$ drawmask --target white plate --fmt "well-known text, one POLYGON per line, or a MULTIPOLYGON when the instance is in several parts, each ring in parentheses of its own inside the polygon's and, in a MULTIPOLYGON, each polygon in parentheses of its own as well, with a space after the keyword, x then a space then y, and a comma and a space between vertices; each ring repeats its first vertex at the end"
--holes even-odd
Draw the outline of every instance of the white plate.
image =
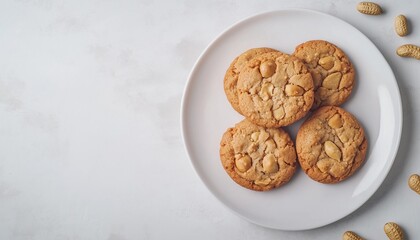
MULTIPOLYGON (((227 30, 211 43, 198 60, 191 73, 184 93, 181 112, 181 122, 184 142, 191 161, 196 171, 209 190, 226 206, 242 217, 262 226, 285 230, 300 230, 320 227, 338 220, 353 212, 369 199, 379 187, 390 170, 399 145, 402 126, 402 111, 400 93, 392 70, 380 52, 368 38, 355 28, 342 20, 326 14, 309 10, 289 9, 260 14, 243 20, 227 30), (232 109, 223 91, 223 79, 226 69, 234 58, 247 49, 261 46, 274 48, 287 53, 292 53, 296 45, 311 39, 323 39, 338 45, 350 58, 356 68, 356 86, 349 101, 342 106, 357 117, 365 129, 369 143, 369 148, 366 162, 356 174, 344 182, 333 185, 325 185, 312 181, 299 168, 292 181, 278 189, 267 192, 257 192, 245 189, 233 182, 225 172, 220 162, 219 153, 219 143, 222 135, 227 128, 244 119, 232 109)), ((293 139, 300 122, 288 128, 293 139)))

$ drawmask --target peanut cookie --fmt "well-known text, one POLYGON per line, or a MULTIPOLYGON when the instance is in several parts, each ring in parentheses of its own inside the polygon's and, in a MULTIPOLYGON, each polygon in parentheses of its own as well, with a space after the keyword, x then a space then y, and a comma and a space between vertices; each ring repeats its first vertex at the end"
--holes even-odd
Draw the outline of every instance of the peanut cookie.
POLYGON ((296 148, 300 165, 309 177, 316 181, 323 183, 336 183, 342 181, 352 175, 361 165, 364 162, 367 149, 367 141, 365 137, 363 129, 354 116, 339 107, 329 106, 319 108, 312 116, 303 123, 298 132, 296 140, 296 148))
POLYGON ((350 95, 353 88, 355 72, 351 63, 343 51, 336 46, 326 41, 318 40, 313 40, 301 44, 297 46, 293 55, 302 60, 306 65, 311 73, 314 82, 315 100, 312 109, 327 105, 338 106, 345 102, 350 95))
POLYGON ((283 130, 279 128, 265 128, 255 125, 245 119, 234 126, 236 127, 227 129, 222 138, 220 145, 220 156, 223 167, 229 175, 235 182, 244 187, 252 190, 261 191, 266 191, 280 186, 288 182, 293 175, 296 169, 296 154, 293 142, 287 133, 283 130))
POLYGON ((298 58, 279 52, 270 52, 258 56, 251 60, 242 70, 239 76, 237 86, 238 92, 239 106, 242 113, 247 119, 255 124, 266 127, 277 127, 290 125, 304 116, 310 109, 314 100, 313 82, 311 75, 305 65, 298 58))
POLYGON ((253 59, 256 56, 269 52, 278 51, 270 48, 254 48, 248 50, 237 57, 233 60, 226 72, 224 79, 224 90, 228 100, 232 106, 237 112, 241 114, 239 107, 238 97, 237 90, 237 85, 238 77, 243 67, 247 64, 249 60, 253 59))

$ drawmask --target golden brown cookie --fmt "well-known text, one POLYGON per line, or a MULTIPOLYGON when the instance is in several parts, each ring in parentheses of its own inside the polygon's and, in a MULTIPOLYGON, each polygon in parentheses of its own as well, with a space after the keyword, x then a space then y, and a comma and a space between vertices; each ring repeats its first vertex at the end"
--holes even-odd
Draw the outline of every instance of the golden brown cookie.
POLYGON ((312 109, 315 109, 321 106, 328 106, 326 105, 338 106, 345 102, 350 95, 353 88, 354 82, 355 71, 349 59, 341 49, 334 45, 326 41, 320 40, 313 40, 301 44, 297 46, 293 55, 302 60, 306 65, 311 73, 314 82, 315 100, 312 109))
POLYGON ((364 162, 367 149, 367 140, 362 127, 358 122, 355 117, 341 108, 332 106, 324 106, 315 111, 312 116, 303 123, 298 132, 296 140, 296 148, 300 165, 309 177, 316 181, 323 183, 336 183, 342 181, 352 175, 364 162))
POLYGON ((242 70, 239 76, 237 85, 238 91, 239 106, 242 113, 247 119, 255 124, 266 127, 277 127, 290 125, 304 116, 311 108, 314 98, 313 83, 311 75, 305 65, 298 58, 279 52, 269 52, 256 57, 250 61, 242 70))
POLYGON ((243 67, 252 59, 256 56, 269 52, 278 51, 270 48, 254 48, 248 50, 237 57, 233 60, 226 72, 224 79, 224 90, 228 100, 232 106, 237 112, 241 114, 239 107, 238 97, 237 90, 237 85, 238 77, 243 67))
POLYGON ((220 145, 220 156, 223 167, 229 175, 235 182, 244 187, 252 190, 261 191, 266 191, 280 186, 288 182, 293 175, 296 169, 296 154, 293 142, 285 131, 279 128, 265 128, 255 125, 245 119, 234 126, 236 127, 227 129, 222 138, 220 145))

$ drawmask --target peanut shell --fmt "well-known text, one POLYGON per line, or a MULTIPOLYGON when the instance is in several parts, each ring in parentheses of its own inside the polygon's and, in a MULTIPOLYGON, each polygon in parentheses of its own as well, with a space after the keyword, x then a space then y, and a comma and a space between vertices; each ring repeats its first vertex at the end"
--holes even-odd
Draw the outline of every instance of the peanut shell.
POLYGON ((386 234, 390 240, 403 240, 404 238, 402 230, 398 224, 391 222, 389 222, 384 225, 384 230, 386 234))
POLYGON ((364 14, 371 15, 379 15, 382 13, 382 9, 381 9, 380 5, 377 4, 372 2, 360 2, 357 6, 357 10, 362 13, 364 14))
POLYGON ((355 233, 351 231, 346 231, 343 235, 343 240, 363 240, 363 238, 362 238, 355 233))
POLYGON ((407 19, 406 18, 404 15, 398 15, 395 19, 394 24, 395 30, 398 35, 402 37, 402 36, 406 36, 408 33, 407 19))
POLYGON ((402 57, 410 57, 415 58, 418 60, 420 60, 420 47, 412 44, 406 44, 399 47, 396 52, 397 54, 398 55, 402 57))

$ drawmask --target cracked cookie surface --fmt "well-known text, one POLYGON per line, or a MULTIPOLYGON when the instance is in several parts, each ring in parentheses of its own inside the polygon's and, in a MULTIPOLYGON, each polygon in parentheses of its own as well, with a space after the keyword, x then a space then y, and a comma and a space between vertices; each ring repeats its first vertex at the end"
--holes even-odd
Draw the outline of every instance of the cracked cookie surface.
POLYGON ((224 81, 224 90, 228 100, 232 106, 237 112, 241 114, 239 106, 237 90, 237 85, 238 77, 240 73, 243 68, 249 61, 255 57, 264 53, 278 51, 270 48, 254 48, 248 50, 241 54, 233 60, 225 74, 224 81))
POLYGON ((220 145, 220 156, 223 167, 228 174, 235 182, 244 187, 252 190, 261 191, 266 191, 280 186, 288 182, 293 175, 296 169, 296 154, 293 142, 287 133, 283 130, 279 128, 264 128, 251 123, 247 120, 243 120, 235 125, 235 127, 227 129, 222 138, 220 145))
POLYGON ((303 123, 298 132, 296 140, 296 149, 300 165, 307 175, 314 180, 323 183, 336 183, 344 180, 349 177, 361 166, 365 159, 367 148, 367 140, 362 127, 358 122, 355 117, 341 108, 332 106, 320 107, 312 116, 303 123))
POLYGON ((270 52, 258 56, 251 60, 242 70, 239 76, 237 86, 238 92, 239 106, 242 113, 248 120, 258 125, 268 127, 277 127, 290 125, 306 115, 310 109, 314 100, 313 81, 311 75, 305 65, 298 58, 279 52, 270 52))
POLYGON ((327 105, 338 106, 345 102, 350 95, 353 88, 354 82, 355 71, 350 61, 343 51, 335 45, 323 40, 313 40, 301 44, 297 46, 293 55, 302 60, 306 65, 311 73, 314 82, 315 100, 312 109, 327 105))

